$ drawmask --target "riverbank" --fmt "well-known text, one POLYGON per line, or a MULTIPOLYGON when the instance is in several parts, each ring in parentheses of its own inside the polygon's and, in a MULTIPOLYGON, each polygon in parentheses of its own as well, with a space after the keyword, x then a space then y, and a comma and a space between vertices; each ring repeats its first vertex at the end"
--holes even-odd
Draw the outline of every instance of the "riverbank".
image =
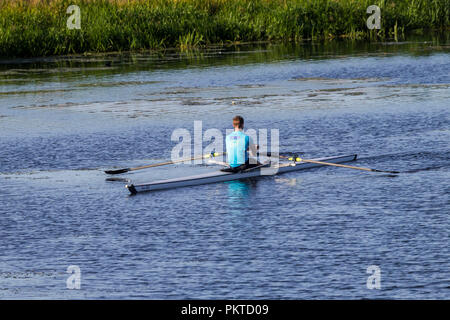
POLYGON ((448 28, 449 24, 450 10, 445 0, 391 1, 357 0, 270 0, 192 0, 148 1, 144 0, 126 1, 65 0, 59 1, 45 0, 36 0, 31 2, 6 0, 0 4, 0 57, 44 56, 90 52, 104 52, 178 47, 183 50, 210 44, 246 41, 301 41, 305 39, 330 39, 343 37, 357 39, 401 38, 405 32, 420 29, 437 29, 448 28), (374 4, 381 8, 381 30, 368 30, 366 23, 369 16, 366 12, 367 8, 374 4), (81 29, 68 30, 67 21, 70 15, 66 13, 68 7, 74 4, 80 7, 81 29))

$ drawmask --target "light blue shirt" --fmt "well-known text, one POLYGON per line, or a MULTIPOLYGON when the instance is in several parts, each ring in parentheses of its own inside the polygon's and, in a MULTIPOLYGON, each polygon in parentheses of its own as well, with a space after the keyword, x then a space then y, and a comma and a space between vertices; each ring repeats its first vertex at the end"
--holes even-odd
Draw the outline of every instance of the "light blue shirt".
POLYGON ((235 131, 226 137, 226 142, 227 160, 230 167, 237 167, 243 164, 245 164, 248 159, 248 150, 250 142, 250 138, 241 131, 235 131))

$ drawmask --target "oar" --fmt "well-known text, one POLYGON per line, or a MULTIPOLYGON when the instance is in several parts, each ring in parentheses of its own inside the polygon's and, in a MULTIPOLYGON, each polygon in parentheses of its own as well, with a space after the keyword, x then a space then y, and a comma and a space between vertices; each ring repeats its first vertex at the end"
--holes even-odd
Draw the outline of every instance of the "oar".
POLYGON ((399 174, 401 172, 395 171, 389 171, 376 169, 361 167, 359 167, 347 165, 332 163, 320 161, 303 159, 299 157, 292 157, 280 156, 280 158, 285 158, 292 161, 301 162, 306 162, 333 166, 347 168, 359 170, 374 172, 379 172, 395 174, 399 174))
POLYGON ((167 165, 184 162, 189 161, 206 158, 214 157, 224 154, 222 153, 216 153, 212 152, 212 153, 200 156, 193 157, 186 159, 182 159, 173 161, 169 161, 160 163, 152 164, 138 167, 130 168, 126 168, 114 170, 109 170, 103 171, 107 174, 120 174, 125 173, 130 171, 134 171, 148 168, 162 166, 167 165))
MULTIPOLYGON (((279 158, 287 159, 291 161, 302 162, 306 162, 332 166, 348 168, 353 169, 366 171, 373 172, 379 172, 395 174, 399 174, 401 172, 395 171, 389 171, 376 169, 361 167, 332 163, 320 161, 303 159, 297 156, 298 155, 290 156, 291 157, 286 156, 278 155, 279 158)), ((271 155, 270 151, 269 153, 268 151, 267 156, 271 157, 271 155)))

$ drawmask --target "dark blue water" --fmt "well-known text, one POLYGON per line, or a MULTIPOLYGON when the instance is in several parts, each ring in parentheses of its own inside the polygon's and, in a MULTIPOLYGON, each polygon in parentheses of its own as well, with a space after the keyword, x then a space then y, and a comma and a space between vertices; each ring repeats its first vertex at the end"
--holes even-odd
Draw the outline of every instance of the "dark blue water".
POLYGON ((149 54, 11 61, 0 63, 0 299, 36 298, 67 299, 76 298, 196 298, 343 299, 387 298, 410 299, 450 299, 449 209, 450 147, 450 76, 448 39, 441 38, 403 43, 353 46, 347 44, 288 46, 221 48, 185 55, 170 53, 164 56, 149 54), (224 133, 237 112, 246 118, 246 128, 280 129, 281 150, 300 152, 304 158, 358 153, 360 159, 351 165, 400 171, 399 176, 328 167, 251 180, 222 183, 130 196, 124 186, 128 181, 143 182, 217 170, 218 166, 182 165, 155 168, 122 175, 118 181, 107 181, 103 169, 135 166, 167 160, 175 143, 170 140, 174 128, 185 128, 192 132, 194 120, 203 120, 203 129, 217 128, 224 133), (81 268, 81 290, 66 289, 67 267, 74 264, 81 268), (372 264, 381 268, 381 289, 368 290, 366 268, 372 264))

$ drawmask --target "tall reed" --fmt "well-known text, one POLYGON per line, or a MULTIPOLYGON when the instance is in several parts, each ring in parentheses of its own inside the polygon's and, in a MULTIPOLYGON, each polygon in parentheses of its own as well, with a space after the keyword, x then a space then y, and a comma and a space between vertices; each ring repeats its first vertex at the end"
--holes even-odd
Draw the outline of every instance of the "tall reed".
POLYGON ((0 5, 0 56, 41 56, 88 52, 99 52, 146 49, 154 49, 177 46, 183 49, 217 43, 268 40, 298 41, 304 39, 330 39, 340 37, 371 39, 382 37, 399 37, 402 33, 415 29, 448 28, 450 16, 448 0, 1 0, 0 5), (377 4, 381 9, 381 30, 367 30, 366 21, 369 16, 366 12, 367 6, 377 4), (66 23, 69 16, 65 11, 73 3, 81 8, 81 30, 67 30, 66 23))

